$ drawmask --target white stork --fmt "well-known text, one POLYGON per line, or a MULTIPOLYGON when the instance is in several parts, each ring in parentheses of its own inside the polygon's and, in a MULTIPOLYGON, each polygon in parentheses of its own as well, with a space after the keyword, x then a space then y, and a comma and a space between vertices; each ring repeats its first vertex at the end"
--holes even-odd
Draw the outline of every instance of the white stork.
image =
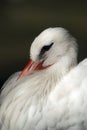
POLYGON ((60 27, 55 27, 57 28, 49 28, 42 32, 40 35, 36 37, 31 46, 30 51, 30 60, 29 62, 22 72, 18 72, 12 75, 6 82, 3 86, 2 89, 3 87, 0 97, 0 130, 87 130, 87 59, 86 59, 78 64, 77 63, 77 57, 78 47, 76 41, 68 32, 68 31, 60 27))

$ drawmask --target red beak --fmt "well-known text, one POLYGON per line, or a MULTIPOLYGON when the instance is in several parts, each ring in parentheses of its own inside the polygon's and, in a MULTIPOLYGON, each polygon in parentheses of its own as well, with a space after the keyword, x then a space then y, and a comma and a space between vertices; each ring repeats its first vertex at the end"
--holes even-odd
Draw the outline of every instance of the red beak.
POLYGON ((45 69, 51 65, 44 67, 42 66, 43 62, 39 62, 37 63, 33 62, 30 58, 30 60, 21 73, 18 78, 19 79, 27 75, 29 76, 31 74, 36 70, 41 70, 45 69))

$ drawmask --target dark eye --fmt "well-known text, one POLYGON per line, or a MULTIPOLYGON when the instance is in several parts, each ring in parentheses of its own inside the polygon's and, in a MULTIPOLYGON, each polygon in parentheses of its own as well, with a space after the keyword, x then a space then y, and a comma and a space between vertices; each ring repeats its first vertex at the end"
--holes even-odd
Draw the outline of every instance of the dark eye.
POLYGON ((54 43, 52 43, 49 45, 43 46, 40 52, 39 57, 41 58, 43 54, 51 48, 54 43))

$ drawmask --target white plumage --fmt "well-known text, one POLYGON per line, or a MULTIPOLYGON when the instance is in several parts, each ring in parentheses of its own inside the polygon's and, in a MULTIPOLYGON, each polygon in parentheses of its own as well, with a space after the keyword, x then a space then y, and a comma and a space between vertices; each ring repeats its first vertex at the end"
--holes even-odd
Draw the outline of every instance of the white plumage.
POLYGON ((31 46, 30 53, 30 58, 32 59, 28 64, 21 74, 18 72, 11 76, 6 82, 3 86, 3 89, 1 93, 0 100, 0 130, 84 130, 82 129, 87 130, 87 59, 86 59, 77 65, 77 44, 75 40, 65 29, 59 27, 57 28, 49 28, 44 31, 37 37, 35 39, 31 46))

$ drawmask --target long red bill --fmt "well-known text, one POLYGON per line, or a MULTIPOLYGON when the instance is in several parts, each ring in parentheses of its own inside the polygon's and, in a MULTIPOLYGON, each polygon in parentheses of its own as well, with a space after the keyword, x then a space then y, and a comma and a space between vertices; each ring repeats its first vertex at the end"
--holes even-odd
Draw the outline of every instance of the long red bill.
POLYGON ((30 60, 21 73, 18 78, 19 79, 27 75, 33 74, 32 73, 36 70, 42 70, 47 68, 52 65, 46 66, 47 67, 42 66, 43 62, 39 62, 37 63, 33 62, 30 58, 30 60))

